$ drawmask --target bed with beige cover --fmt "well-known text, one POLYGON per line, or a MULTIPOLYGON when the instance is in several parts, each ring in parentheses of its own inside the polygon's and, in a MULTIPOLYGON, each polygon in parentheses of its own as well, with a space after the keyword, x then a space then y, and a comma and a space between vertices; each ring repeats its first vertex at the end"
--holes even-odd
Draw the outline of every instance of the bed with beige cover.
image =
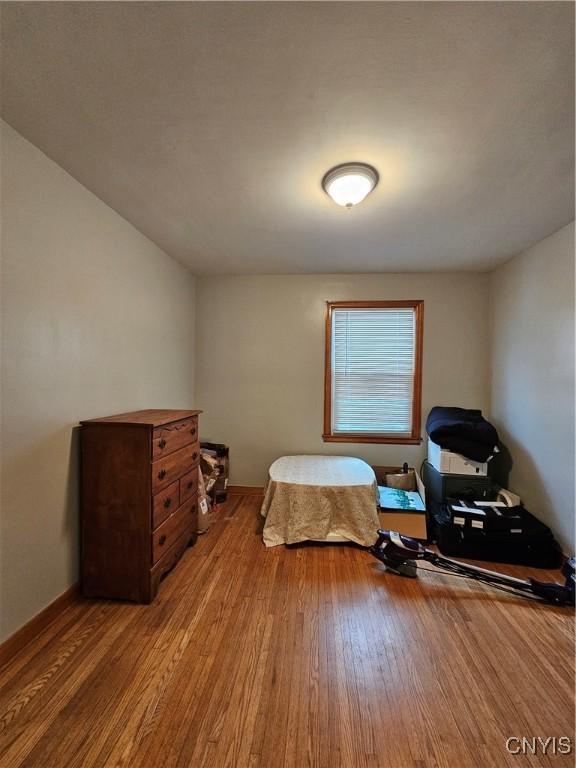
POLYGON ((305 541, 351 541, 364 546, 372 545, 377 537, 376 532, 379 526, 377 484, 374 472, 366 462, 352 457, 309 455, 280 457, 271 466, 261 513, 266 518, 263 533, 264 544, 268 547, 305 541))

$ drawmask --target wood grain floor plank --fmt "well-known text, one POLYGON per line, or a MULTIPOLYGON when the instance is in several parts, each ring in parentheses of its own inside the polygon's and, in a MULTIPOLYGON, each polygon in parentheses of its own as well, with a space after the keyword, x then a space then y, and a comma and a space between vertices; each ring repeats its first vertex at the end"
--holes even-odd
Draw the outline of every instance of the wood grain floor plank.
MULTIPOLYGON (((341 546, 263 547, 261 540, 260 496, 235 494, 218 511, 213 529, 203 535, 162 583, 157 600, 149 606, 86 600, 72 605, 0 671, 0 763, 3 768, 151 768, 280 768, 512 768, 516 766, 562 768, 573 765, 573 755, 510 755, 504 745, 509 736, 569 736, 574 747, 574 612, 538 605, 436 572, 422 572, 416 581, 393 576, 360 548, 341 546)), ((511 575, 559 578, 557 574, 502 565, 511 575)))
POLYGON ((18 699, 13 699, 0 717, 4 725, 0 747, 3 763, 7 767, 26 765, 46 765, 43 747, 37 748, 42 740, 56 748, 62 741, 53 734, 60 732, 54 727, 60 715, 76 692, 90 676, 94 670, 107 656, 128 625, 131 616, 127 614, 106 627, 96 648, 92 647, 91 641, 97 629, 97 624, 83 628, 64 642, 57 657, 33 683, 22 690, 18 699))

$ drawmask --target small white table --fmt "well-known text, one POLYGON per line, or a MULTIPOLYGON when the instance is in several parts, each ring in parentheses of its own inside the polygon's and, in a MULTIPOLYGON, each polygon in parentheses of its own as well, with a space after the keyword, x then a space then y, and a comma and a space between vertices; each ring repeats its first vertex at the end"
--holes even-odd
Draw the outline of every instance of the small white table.
POLYGON ((311 455, 282 456, 272 464, 269 471, 269 479, 261 512, 266 519, 263 534, 264 544, 269 547, 308 540, 317 541, 351 541, 368 547, 376 541, 379 524, 376 476, 371 467, 361 459, 350 457, 311 455))

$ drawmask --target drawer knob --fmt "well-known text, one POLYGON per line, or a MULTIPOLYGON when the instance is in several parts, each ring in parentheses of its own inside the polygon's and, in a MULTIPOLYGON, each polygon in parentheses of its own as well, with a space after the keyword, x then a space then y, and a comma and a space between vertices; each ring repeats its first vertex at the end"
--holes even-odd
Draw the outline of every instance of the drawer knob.
POLYGON ((195 461, 198 457, 198 453, 196 452, 194 452, 192 456, 193 461, 195 461))
POLYGON ((168 498, 166 498, 164 502, 164 506, 165 508, 169 508, 171 506, 172 500, 169 496, 168 498))
POLYGON ((159 540, 159 545, 162 546, 166 541, 166 535, 162 534, 159 540))
POLYGON ((191 489, 192 488, 194 484, 193 481, 189 481, 187 484, 187 489, 191 489))
POLYGON ((166 442, 165 439, 162 438, 159 442, 158 445, 160 449, 162 449, 166 446, 166 442))
POLYGON ((166 475, 167 474, 165 469, 162 469, 158 474, 158 479, 164 479, 166 475))
POLYGON ((196 433, 196 427, 195 429, 194 427, 190 429, 190 433, 191 435, 195 435, 196 433))

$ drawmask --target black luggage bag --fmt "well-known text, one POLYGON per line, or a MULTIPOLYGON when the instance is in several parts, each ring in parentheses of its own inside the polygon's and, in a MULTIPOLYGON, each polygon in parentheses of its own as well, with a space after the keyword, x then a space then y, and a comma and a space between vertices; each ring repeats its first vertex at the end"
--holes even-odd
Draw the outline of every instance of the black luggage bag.
POLYGON ((520 523, 516 518, 511 528, 498 530, 473 527, 469 525, 454 525, 449 505, 437 505, 433 515, 436 541, 442 554, 449 556, 546 568, 554 568, 559 566, 562 560, 562 553, 550 529, 524 508, 514 508, 520 512, 520 523))
POLYGON ((535 518, 530 515, 531 521, 528 517, 528 513, 520 506, 509 507, 498 501, 491 502, 487 501, 470 501, 461 499, 457 501, 448 501, 445 508, 450 517, 450 522, 454 525, 467 528, 474 528, 487 532, 522 533, 526 528, 530 528, 535 518))

